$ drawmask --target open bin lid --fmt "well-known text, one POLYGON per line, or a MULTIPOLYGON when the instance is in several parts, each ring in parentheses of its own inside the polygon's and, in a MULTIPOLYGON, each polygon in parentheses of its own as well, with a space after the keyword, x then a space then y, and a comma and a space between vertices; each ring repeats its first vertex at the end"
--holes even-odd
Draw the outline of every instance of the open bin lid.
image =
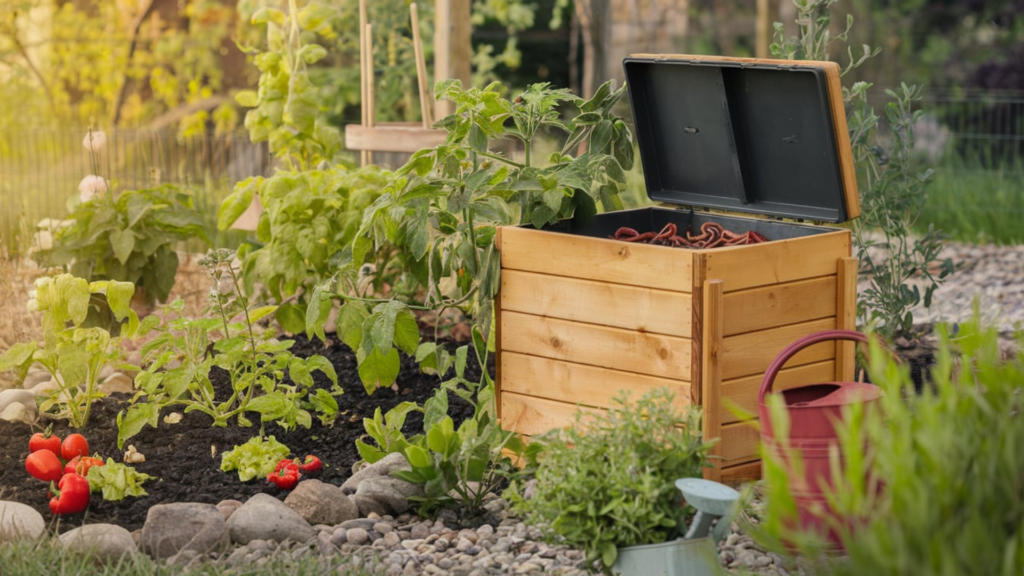
POLYGON ((675 204, 816 221, 841 222, 857 217, 860 211, 856 179, 842 96, 839 68, 834 62, 771 60, 675 55, 634 55, 623 60, 648 195, 653 200, 675 204))

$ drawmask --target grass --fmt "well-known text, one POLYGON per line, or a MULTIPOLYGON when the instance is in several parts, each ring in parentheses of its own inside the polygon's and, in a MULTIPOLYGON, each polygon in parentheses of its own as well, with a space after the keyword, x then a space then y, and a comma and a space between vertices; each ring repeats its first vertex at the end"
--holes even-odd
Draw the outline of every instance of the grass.
POLYGON ((25 541, 0 545, 0 572, 5 576, 227 576, 271 576, 284 575, 307 576, 331 575, 350 576, 368 576, 373 573, 364 568, 351 565, 350 557, 339 555, 322 558, 313 553, 298 560, 287 560, 280 558, 272 558, 262 565, 250 565, 228 568, 209 564, 186 570, 156 562, 143 553, 124 557, 117 562, 101 563, 92 555, 67 551, 54 540, 47 539, 37 542, 25 541))
POLYGON ((926 231, 930 223, 953 239, 966 242, 991 243, 1004 245, 1024 243, 1024 171, 1024 160, 999 163, 986 169, 983 163, 958 160, 947 160, 938 165, 928 189, 928 199, 916 227, 919 231, 926 231))

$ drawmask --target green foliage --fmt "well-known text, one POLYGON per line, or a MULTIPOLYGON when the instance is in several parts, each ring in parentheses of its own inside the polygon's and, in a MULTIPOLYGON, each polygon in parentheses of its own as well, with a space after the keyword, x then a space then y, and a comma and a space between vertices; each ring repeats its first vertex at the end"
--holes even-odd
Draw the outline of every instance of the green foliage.
MULTIPOLYGON (((943 237, 931 227, 920 237, 913 236, 911 231, 924 206, 931 169, 919 171, 912 155, 914 144, 914 124, 924 112, 912 110, 914 103, 920 99, 920 88, 903 84, 899 92, 885 91, 892 101, 885 106, 884 113, 891 135, 887 142, 875 137, 879 118, 866 98, 871 83, 857 82, 842 91, 847 110, 849 134, 857 167, 863 216, 854 222, 854 237, 862 274, 870 280, 870 286, 857 302, 860 324, 871 324, 890 341, 899 336, 909 338, 914 337, 912 309, 920 303, 930 307, 932 295, 954 268, 952 261, 938 259, 943 237), (911 288, 906 284, 911 278, 924 280, 924 295, 916 285, 911 288), (873 248, 882 249, 884 256, 879 257, 873 248)), ((776 42, 770 47, 774 56, 787 59, 827 60, 829 48, 835 42, 846 42, 854 19, 848 15, 845 29, 837 35, 830 33, 831 11, 838 0, 793 0, 798 12, 798 37, 785 39, 782 23, 775 23, 776 42)), ((843 75, 857 68, 881 51, 865 45, 856 57, 851 47, 847 49, 848 59, 843 75)))
POLYGON ((68 217, 70 224, 53 230, 53 249, 36 251, 32 256, 41 267, 62 267, 74 275, 91 281, 112 280, 131 283, 141 290, 149 302, 166 300, 173 286, 179 262, 174 249, 176 244, 196 237, 208 241, 201 217, 194 208, 194 200, 191 194, 172 186, 164 186, 156 188, 112 193, 100 193, 85 202, 72 201, 72 210, 68 217))
POLYGON ((290 168, 309 169, 324 161, 333 161, 342 146, 340 132, 328 123, 318 103, 317 88, 310 79, 308 67, 327 56, 327 49, 311 40, 317 35, 331 32, 325 20, 334 14, 335 9, 318 2, 311 2, 299 9, 296 0, 289 0, 287 14, 276 8, 267 6, 256 10, 251 17, 251 23, 266 26, 266 50, 248 49, 261 73, 257 91, 245 90, 238 93, 235 98, 240 105, 250 108, 245 117, 245 125, 253 142, 267 141, 272 152, 290 168))
POLYGON ((111 501, 123 500, 127 496, 139 497, 149 495, 142 486, 144 482, 154 479, 151 475, 138 472, 135 468, 125 464, 116 462, 108 457, 104 465, 91 467, 87 474, 91 492, 101 492, 104 500, 111 501))
MULTIPOLYGON (((845 467, 832 474, 836 485, 825 493, 836 515, 825 520, 837 532, 848 555, 839 562, 821 554, 822 537, 794 529, 796 508, 790 492, 793 477, 788 466, 777 457, 765 457, 766 515, 760 526, 749 527, 760 543, 782 552, 789 548, 822 565, 813 572, 842 575, 867 574, 1020 574, 1024 569, 1024 500, 1020 497, 1024 478, 1024 418, 1024 355, 1002 361, 997 331, 980 328, 976 320, 961 327, 962 333, 951 340, 941 328, 937 367, 932 371, 932 386, 916 394, 906 366, 895 365, 888 352, 873 346, 870 357, 870 378, 886 392, 877 411, 850 408, 836 427, 840 443, 835 456, 845 467)), ((773 421, 785 422, 786 410, 778 410, 773 421)), ((798 461, 797 455, 787 456, 791 466, 798 461)))
POLYGON ((415 444, 422 444, 422 435, 406 438, 402 431, 406 418, 411 411, 424 411, 417 404, 409 402, 402 402, 383 415, 379 407, 375 411, 373 419, 363 418, 365 432, 375 441, 376 446, 368 444, 361 438, 356 440, 355 444, 363 461, 369 464, 375 463, 389 454, 397 452, 403 453, 408 446, 415 444))
POLYGON ((443 376, 452 359, 448 351, 418 348, 416 340, 387 342, 389 331, 378 329, 375 337, 367 337, 370 320, 358 320, 369 312, 360 301, 360 269, 367 260, 397 247, 411 275, 426 287, 422 305, 406 304, 394 299, 374 309, 373 314, 400 315, 403 308, 438 310, 456 306, 478 320, 481 344, 489 332, 492 300, 497 291, 499 263, 494 240, 498 226, 528 222, 540 227, 574 215, 583 219, 596 213, 598 201, 608 210, 622 207, 617 195, 625 188, 624 170, 633 167, 633 134, 611 110, 625 89, 612 90, 609 81, 588 101, 538 83, 513 100, 504 99, 493 84, 485 89, 463 89, 457 81, 443 81, 437 85, 437 95, 456 102, 456 112, 438 123, 449 132, 445 144, 416 152, 366 211, 335 280, 316 289, 311 299, 322 311, 306 315, 308 334, 318 333, 327 319, 325 300, 336 298, 345 300, 339 320, 339 334, 359 355, 361 377, 368 391, 392 382, 398 366, 397 346, 443 376), (532 150, 538 134, 546 130, 560 131, 565 137, 564 146, 542 166, 535 165, 532 150), (490 148, 499 138, 521 141, 526 153, 522 164, 490 148), (576 112, 566 121, 562 117, 568 108, 576 112), (573 157, 582 144, 587 151, 573 157))
MULTIPOLYGON (((54 277, 39 278, 35 284, 35 293, 28 304, 29 310, 42 312, 43 344, 32 342, 16 344, 0 355, 0 371, 15 369, 21 380, 33 364, 38 364, 49 373, 58 386, 39 406, 40 412, 50 412, 59 417, 66 417, 73 428, 82 428, 87 424, 92 402, 103 395, 98 389, 100 369, 117 358, 117 341, 107 330, 97 327, 83 327, 90 309, 90 303, 99 297, 104 298, 117 322, 126 322, 123 335, 131 337, 139 326, 139 318, 128 306, 135 288, 129 283, 113 281, 89 282, 66 273, 54 277)), ((128 365, 127 369, 138 369, 128 365)))
POLYGON ((141 349, 146 368, 136 376, 137 392, 130 407, 118 414, 119 447, 147 424, 156 428, 161 409, 183 405, 186 412, 197 410, 211 417, 215 426, 226 426, 232 417, 241 426, 251 425, 245 412, 258 412, 263 423, 273 421, 288 431, 299 425, 308 428, 312 423, 311 409, 326 424, 332 423, 339 408, 334 396, 342 393, 333 365, 321 355, 298 359, 288 351, 295 341, 275 339, 272 330, 260 330, 257 323, 275 312, 276 306, 255 306, 240 290, 238 273, 231 263, 235 254, 226 250, 215 250, 199 263, 205 267, 213 283, 210 298, 211 309, 216 316, 194 319, 179 316, 163 323, 155 316, 148 317, 139 329, 140 334, 156 333, 141 349), (209 375, 214 366, 227 371, 231 381, 231 395, 227 398, 217 397, 209 375), (314 370, 326 375, 334 384, 331 390, 319 390, 311 394, 314 370))
MULTIPOLYGON (((241 182, 221 205, 217 226, 225 230, 248 208, 254 196, 258 197, 264 208, 257 230, 257 240, 263 244, 255 248, 246 245, 240 250, 244 282, 247 292, 252 293, 257 284, 279 303, 297 294, 296 302, 282 305, 276 317, 288 331, 297 332, 305 330, 304 319, 313 288, 331 278, 358 230, 363 211, 375 201, 392 174, 371 165, 352 171, 341 166, 323 170, 283 171, 270 178, 254 177, 241 182)), ((381 251, 377 265, 383 269, 392 258, 400 258, 400 254, 381 251)), ((329 312, 329 302, 323 312, 329 312)))
POLYGON ((281 460, 287 458, 290 453, 290 449, 276 440, 273 435, 265 439, 261 436, 255 436, 244 444, 222 454, 221 470, 225 472, 237 470, 241 483, 257 478, 265 478, 274 471, 276 464, 281 460))
POLYGON ((588 561, 600 561, 607 573, 615 560, 618 547, 658 543, 681 536, 689 510, 679 505, 675 479, 701 476, 711 443, 702 441, 699 411, 693 407, 681 415, 673 405, 674 396, 666 388, 646 392, 636 403, 631 403, 628 396, 618 396, 608 411, 578 411, 574 427, 551 432, 534 441, 542 444, 536 478, 538 482, 534 496, 528 500, 518 499, 513 508, 531 522, 547 524, 569 546, 585 548, 588 561))
POLYGON ((432 516, 442 509, 453 509, 462 518, 476 518, 482 513, 485 496, 496 490, 517 472, 510 459, 501 453, 506 447, 520 454, 525 450, 520 439, 514 433, 505 431, 484 411, 480 411, 472 418, 465 420, 456 431, 452 418, 444 416, 435 422, 424 422, 425 437, 419 442, 407 445, 402 451, 412 470, 392 472, 395 477, 424 486, 425 496, 409 498, 417 503, 418 514, 432 516))

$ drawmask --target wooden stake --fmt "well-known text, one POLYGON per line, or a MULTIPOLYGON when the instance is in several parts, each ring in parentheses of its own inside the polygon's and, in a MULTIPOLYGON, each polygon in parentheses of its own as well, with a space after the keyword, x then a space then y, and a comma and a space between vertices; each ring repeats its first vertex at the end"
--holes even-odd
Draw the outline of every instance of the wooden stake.
POLYGON ((362 125, 366 126, 368 121, 367 96, 368 75, 366 65, 366 35, 365 30, 367 23, 367 11, 366 0, 359 0, 359 35, 360 57, 361 100, 362 125))
POLYGON ((375 88, 374 61, 372 28, 372 24, 367 24, 365 28, 366 42, 367 96, 367 126, 372 128, 375 124, 375 88))
POLYGON ((411 3, 410 8, 411 20, 413 36, 414 52, 416 63, 417 75, 422 121, 423 128, 430 128, 433 123, 431 109, 426 67, 419 25, 418 9, 416 3, 411 3))

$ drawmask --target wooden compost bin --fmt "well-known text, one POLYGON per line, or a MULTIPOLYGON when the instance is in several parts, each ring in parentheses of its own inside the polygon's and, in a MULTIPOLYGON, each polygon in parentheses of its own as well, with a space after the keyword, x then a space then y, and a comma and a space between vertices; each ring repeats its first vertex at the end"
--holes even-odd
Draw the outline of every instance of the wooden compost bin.
MULTIPOLYGON (((759 432, 730 409, 731 404, 755 416, 757 391, 766 366, 786 346, 804 335, 823 330, 855 327, 856 267, 849 230, 819 224, 844 221, 860 213, 836 65, 831 63, 636 56, 625 61, 649 196, 682 208, 648 208, 602 214, 587 222, 563 221, 553 228, 505 227, 499 230, 501 285, 497 301, 497 409, 504 428, 528 436, 569 425, 577 408, 605 409, 620 390, 643 391, 664 385, 675 391, 678 406, 703 405, 703 430, 706 438, 722 438, 713 451, 716 467, 707 471, 708 478, 731 481, 760 477, 759 432), (709 220, 735 232, 757 231, 769 239, 767 243, 707 249, 687 249, 630 243, 609 238, 620 226, 655 232, 670 222, 695 232, 709 220), (750 212, 759 218, 706 212, 708 208, 750 212)), ((792 359, 775 383, 778 389, 815 382, 853 379, 853 347, 829 342, 812 346, 792 359)))

